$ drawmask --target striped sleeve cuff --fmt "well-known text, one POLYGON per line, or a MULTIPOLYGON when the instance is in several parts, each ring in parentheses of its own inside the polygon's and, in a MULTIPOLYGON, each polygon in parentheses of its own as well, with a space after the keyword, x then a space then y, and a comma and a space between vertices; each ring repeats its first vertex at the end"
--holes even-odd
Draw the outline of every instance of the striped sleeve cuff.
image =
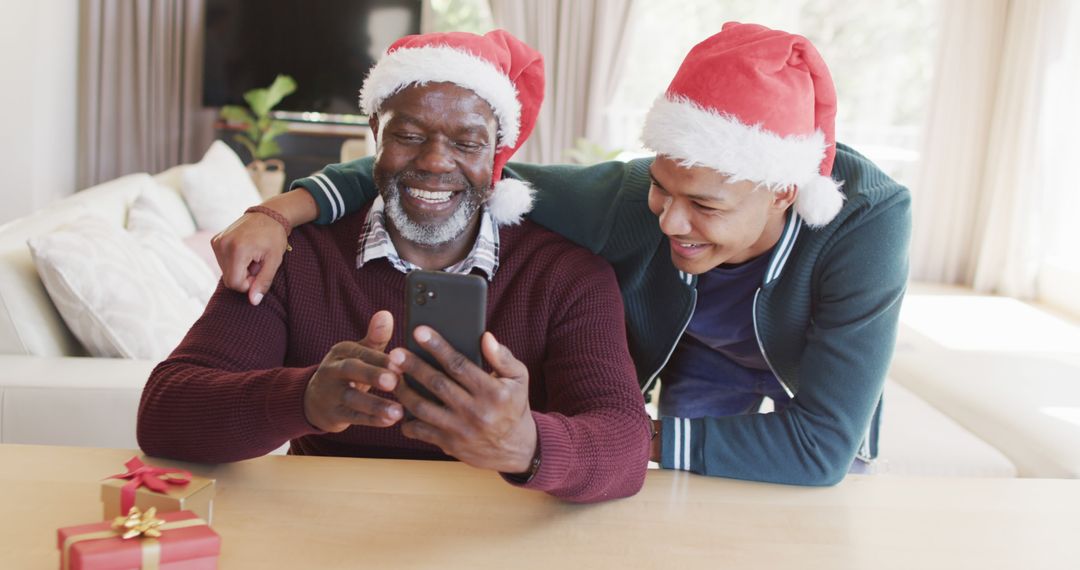
POLYGON ((311 194, 317 205, 319 212, 319 216, 315 223, 323 225, 333 223, 348 213, 346 209, 345 196, 341 190, 348 188, 346 181, 331 169, 327 169, 311 176, 294 181, 290 189, 302 188, 311 194))
POLYGON ((705 468, 703 458, 704 424, 702 419, 695 419, 671 417, 663 417, 661 433, 662 440, 660 467, 667 469, 690 471, 697 473, 703 473, 705 468))

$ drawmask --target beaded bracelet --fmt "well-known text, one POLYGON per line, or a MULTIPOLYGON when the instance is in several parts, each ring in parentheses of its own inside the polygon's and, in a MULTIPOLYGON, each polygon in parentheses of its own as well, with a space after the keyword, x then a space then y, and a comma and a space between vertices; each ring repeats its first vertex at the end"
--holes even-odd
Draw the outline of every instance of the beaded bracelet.
MULTIPOLYGON (((292 227, 288 220, 281 214, 275 210, 264 205, 257 205, 247 208, 244 213, 259 213, 267 216, 279 223, 285 231, 287 238, 291 233, 292 227)), ((291 245, 286 242, 286 252, 291 252, 292 249, 291 245)))

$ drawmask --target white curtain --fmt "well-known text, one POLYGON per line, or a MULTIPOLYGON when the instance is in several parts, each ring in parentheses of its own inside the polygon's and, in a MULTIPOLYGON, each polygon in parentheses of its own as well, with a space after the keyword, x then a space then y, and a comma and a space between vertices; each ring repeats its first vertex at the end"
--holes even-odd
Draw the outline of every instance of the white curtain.
POLYGON ((567 162, 565 154, 580 137, 601 144, 607 128, 605 111, 612 98, 625 61, 627 35, 632 9, 632 0, 490 0, 492 15, 496 25, 507 30, 541 52, 545 58, 547 83, 544 102, 533 134, 515 156, 515 160, 540 163, 567 162))
POLYGON ((214 111, 201 107, 202 63, 202 39, 204 0, 81 0, 80 5, 79 73, 78 86, 77 185, 82 188, 132 172, 157 172, 174 165, 198 159, 213 140, 214 111))
POLYGON ((993 92, 996 85, 1008 0, 949 0, 942 3, 942 19, 935 77, 930 97, 920 180, 912 188, 913 196, 912 277, 918 280, 948 283, 968 282, 973 274, 975 205, 980 201, 982 172, 985 166, 986 143, 992 116, 993 92))
POLYGON ((1039 217, 1046 190, 1042 157, 1047 70, 1060 56, 1066 27, 1060 25, 1071 8, 1068 0, 951 0, 943 2, 942 39, 923 156, 923 172, 914 192, 913 278, 921 280, 969 285, 979 291, 1029 298, 1034 297, 1042 243, 1039 217))

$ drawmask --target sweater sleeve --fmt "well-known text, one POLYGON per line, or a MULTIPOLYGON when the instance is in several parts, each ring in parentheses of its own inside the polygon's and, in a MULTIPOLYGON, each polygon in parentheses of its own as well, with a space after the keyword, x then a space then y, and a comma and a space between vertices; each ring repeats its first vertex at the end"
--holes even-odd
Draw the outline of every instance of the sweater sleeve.
POLYGON ((290 190, 302 189, 310 193, 317 205, 319 213, 316 223, 321 225, 333 223, 346 215, 362 208, 378 196, 372 173, 374 157, 365 157, 352 162, 330 165, 312 176, 296 180, 290 185, 290 190))
POLYGON ((605 248, 614 225, 623 211, 620 207, 624 200, 645 200, 649 185, 648 168, 652 161, 639 159, 628 163, 611 161, 589 166, 569 165, 537 165, 521 163, 511 163, 504 172, 527 181, 537 189, 536 202, 528 217, 533 221, 612 262, 605 248))
POLYGON ((243 295, 219 286, 202 315, 171 355, 154 369, 143 391, 137 419, 137 437, 141 449, 149 455, 188 461, 215 463, 236 461, 264 455, 292 439, 319 432, 308 423, 302 406, 308 380, 318 367, 283 368, 287 342, 286 313, 281 301, 282 279, 277 279, 261 304, 255 308, 247 303, 243 295))
POLYGON ((831 485, 843 480, 867 431, 881 394, 895 342, 901 302, 906 285, 910 226, 910 209, 907 192, 898 192, 895 199, 858 214, 857 220, 820 258, 812 323, 806 331, 806 346, 798 363, 799 389, 788 408, 776 413, 713 418, 663 418, 661 467, 724 477, 801 485, 831 485))
POLYGON ((598 258, 576 249, 572 257, 561 260, 552 278, 553 317, 547 333, 548 343, 543 368, 547 404, 545 413, 532 411, 538 430, 541 459, 539 469, 525 487, 544 491, 562 499, 577 502, 594 502, 633 495, 640 490, 646 473, 650 443, 651 426, 626 344, 621 300, 612 270, 598 258))

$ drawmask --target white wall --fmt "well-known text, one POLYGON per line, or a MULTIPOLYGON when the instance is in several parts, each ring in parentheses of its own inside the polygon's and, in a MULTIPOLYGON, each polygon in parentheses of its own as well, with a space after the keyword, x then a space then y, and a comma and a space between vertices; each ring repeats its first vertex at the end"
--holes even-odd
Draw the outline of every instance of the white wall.
POLYGON ((78 15, 78 3, 71 0, 0 0, 0 137, 0 224, 26 214, 74 192, 75 176, 78 15))

